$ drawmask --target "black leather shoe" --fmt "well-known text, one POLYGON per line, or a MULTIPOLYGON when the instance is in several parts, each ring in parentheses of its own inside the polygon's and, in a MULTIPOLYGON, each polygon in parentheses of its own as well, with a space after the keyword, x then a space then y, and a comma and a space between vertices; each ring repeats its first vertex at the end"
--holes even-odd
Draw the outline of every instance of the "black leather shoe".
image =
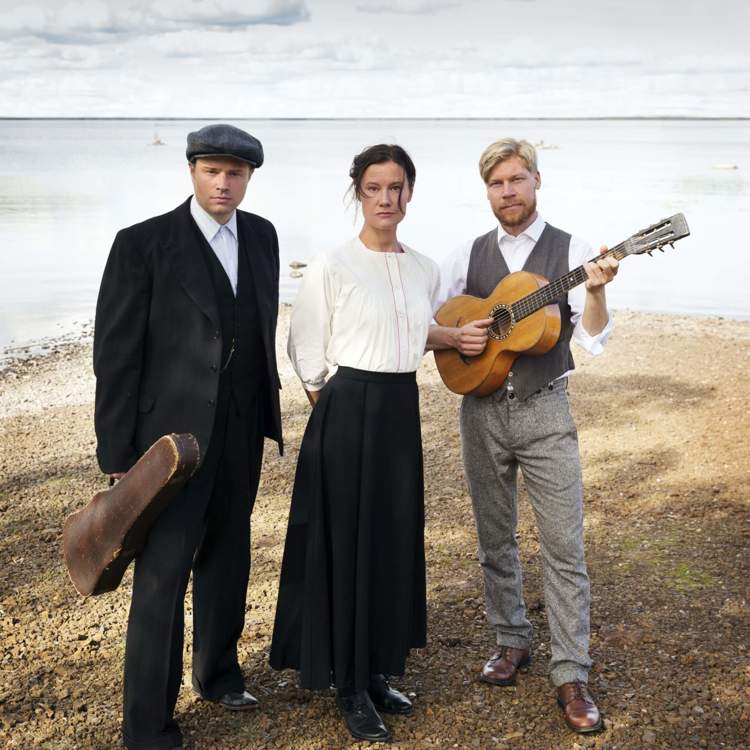
POLYGON ((217 699, 213 699, 205 698, 201 693, 194 689, 196 695, 211 702, 215 703, 229 710, 236 711, 243 711, 257 707, 259 703, 257 699, 246 690, 239 692, 230 692, 223 695, 217 699))
POLYGON ((413 704, 403 693, 391 687, 386 676, 382 674, 374 674, 370 676, 370 683, 368 691, 370 697, 377 710, 381 712, 391 714, 406 715, 412 713, 413 709, 413 704))
POLYGON ((350 733, 354 738, 373 742, 387 742, 391 736, 389 731, 376 709, 367 692, 363 690, 343 696, 337 690, 336 703, 350 733))

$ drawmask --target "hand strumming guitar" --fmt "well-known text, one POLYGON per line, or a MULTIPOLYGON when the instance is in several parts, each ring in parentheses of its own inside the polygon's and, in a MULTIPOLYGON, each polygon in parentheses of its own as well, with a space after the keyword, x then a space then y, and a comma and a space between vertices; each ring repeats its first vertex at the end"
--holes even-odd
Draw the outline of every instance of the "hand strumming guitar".
POLYGON ((483 352, 486 346, 488 337, 487 329, 495 322, 492 318, 473 321, 459 328, 455 328, 454 339, 454 346, 459 352, 465 356, 477 356, 483 352))
POLYGON ((488 334, 487 330, 495 321, 491 318, 472 321, 460 327, 431 326, 428 337, 427 350, 446 349, 455 348, 462 356, 478 356, 483 352, 487 344, 488 334))

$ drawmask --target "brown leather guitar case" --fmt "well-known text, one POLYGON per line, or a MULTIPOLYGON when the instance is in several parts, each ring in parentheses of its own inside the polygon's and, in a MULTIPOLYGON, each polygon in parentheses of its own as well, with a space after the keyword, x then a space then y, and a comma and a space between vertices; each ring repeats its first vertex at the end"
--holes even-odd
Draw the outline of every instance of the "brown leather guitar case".
POLYGON ((86 507, 68 516, 63 527, 63 544, 65 564, 74 587, 83 596, 96 595, 116 589, 128 565, 143 547, 148 532, 157 517, 197 468, 200 456, 198 442, 191 433, 166 435, 157 440, 129 471, 112 488, 97 493, 86 507))

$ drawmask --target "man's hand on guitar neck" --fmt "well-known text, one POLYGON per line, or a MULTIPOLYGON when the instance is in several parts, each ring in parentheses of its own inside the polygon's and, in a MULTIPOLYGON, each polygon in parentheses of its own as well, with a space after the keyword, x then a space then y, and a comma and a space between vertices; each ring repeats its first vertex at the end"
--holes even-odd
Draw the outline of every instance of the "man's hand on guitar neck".
MULTIPOLYGON (((601 289, 614 278, 618 271, 619 263, 616 258, 610 256, 608 257, 603 257, 594 262, 585 263, 584 268, 588 277, 585 283, 587 290, 592 291, 601 289)), ((607 246, 600 247, 600 254, 603 255, 609 251, 607 246)))
MULTIPOLYGON (((585 263, 584 268, 588 277, 585 283, 587 292, 582 321, 583 327, 589 335, 595 336, 603 330, 609 318, 605 294, 605 285, 612 281, 618 270, 619 263, 613 256, 599 258, 596 262, 585 263)), ((603 246, 599 249, 601 254, 608 252, 607 246, 603 246)))
POLYGON ((463 356, 478 356, 483 352, 486 346, 488 337, 487 329, 496 321, 490 318, 470 322, 460 327, 451 327, 432 325, 429 332, 426 349, 430 350, 456 348, 463 356))

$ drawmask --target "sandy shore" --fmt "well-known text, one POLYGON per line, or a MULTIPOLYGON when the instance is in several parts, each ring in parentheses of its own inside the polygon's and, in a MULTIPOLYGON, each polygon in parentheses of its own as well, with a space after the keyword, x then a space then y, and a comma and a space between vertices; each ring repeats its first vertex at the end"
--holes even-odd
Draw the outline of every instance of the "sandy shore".
MULTIPOLYGON (((391 720, 395 748, 745 748, 750 736, 750 618, 748 614, 750 518, 749 406, 750 322, 619 313, 607 351, 596 359, 577 352, 578 370, 571 382, 571 396, 579 428, 586 489, 586 545, 592 585, 592 685, 607 719, 604 732, 588 739, 569 734, 558 714, 546 673, 548 631, 544 614, 538 541, 527 501, 521 503, 520 534, 527 602, 536 631, 533 666, 515 688, 493 688, 477 681, 477 672, 494 643, 484 620, 482 587, 470 504, 463 479, 457 430, 458 399, 443 389, 429 355, 420 370, 426 479, 429 645, 413 655, 400 686, 415 696, 415 715, 391 720)), ((62 344, 51 355, 18 362, 0 372, 0 731, 3 747, 94 749, 119 746, 121 671, 131 576, 113 595, 85 601, 76 596, 62 566, 60 530, 65 516, 85 503, 104 484, 95 464, 90 341, 62 344)), ((176 709, 189 749, 365 747, 350 742, 330 697, 297 690, 293 674, 271 672, 267 659, 293 470, 309 408, 282 351, 283 413, 288 452, 282 459, 267 445, 262 484, 253 519, 253 567, 240 660, 250 688, 262 701, 262 709, 249 715, 227 715, 191 695, 188 676, 176 709)), ((278 341, 285 341, 288 310, 283 308, 278 341)), ((188 631, 185 662, 189 665, 191 636, 188 631)))

